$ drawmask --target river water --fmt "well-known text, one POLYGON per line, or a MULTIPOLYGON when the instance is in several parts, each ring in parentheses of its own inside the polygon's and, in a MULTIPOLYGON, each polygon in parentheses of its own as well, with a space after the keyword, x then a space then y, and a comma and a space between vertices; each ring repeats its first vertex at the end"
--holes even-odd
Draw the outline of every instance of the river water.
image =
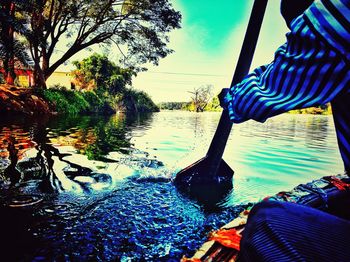
POLYGON ((0 120, 0 207, 3 218, 0 227, 5 243, 1 253, 10 260, 35 261, 59 260, 66 261, 177 261, 184 255, 191 256, 206 238, 207 233, 230 221, 248 204, 283 190, 291 190, 294 186, 328 175, 342 173, 343 168, 337 145, 332 116, 293 115, 289 114, 276 117, 263 124, 251 121, 234 126, 223 157, 235 172, 233 182, 233 189, 212 209, 197 201, 190 200, 175 189, 171 180, 177 172, 205 155, 221 113, 160 112, 146 115, 128 116, 120 114, 111 117, 91 116, 42 118, 4 117, 0 120))

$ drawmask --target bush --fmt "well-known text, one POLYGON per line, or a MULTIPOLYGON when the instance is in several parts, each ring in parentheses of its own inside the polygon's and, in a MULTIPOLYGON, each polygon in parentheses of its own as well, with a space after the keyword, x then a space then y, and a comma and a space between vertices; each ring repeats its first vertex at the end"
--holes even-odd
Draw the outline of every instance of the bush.
POLYGON ((110 107, 103 101, 92 91, 84 92, 75 91, 69 90, 55 86, 56 87, 45 90, 41 90, 41 94, 55 109, 59 114, 73 114, 73 115, 81 113, 96 113, 106 111, 106 107, 110 107))
POLYGON ((160 111, 158 106, 154 103, 148 94, 143 91, 138 91, 132 90, 135 98, 136 106, 139 112, 158 112, 160 111))
POLYGON ((154 103, 147 93, 143 91, 136 90, 132 89, 126 89, 123 93, 119 98, 118 105, 119 110, 123 111, 134 112, 158 112, 160 111, 158 106, 154 103))
POLYGON ((331 115, 332 113, 332 111, 330 103, 328 103, 328 104, 316 107, 313 107, 301 109, 297 109, 289 111, 289 113, 294 114, 305 114, 322 115, 331 115))
POLYGON ((89 105, 89 110, 93 112, 100 112, 103 108, 105 103, 93 92, 92 91, 88 91, 86 92, 82 92, 81 94, 85 100, 89 105))
POLYGON ((63 94, 63 93, 58 90, 54 89, 47 89, 49 90, 44 90, 42 91, 42 95, 50 104, 54 106, 55 110, 59 113, 67 113, 71 111, 73 111, 69 109, 70 105, 68 101, 63 94))
POLYGON ((116 111, 112 108, 126 109, 123 111, 154 112, 158 112, 159 110, 158 106, 153 102, 147 93, 131 89, 126 89, 123 93, 118 96, 112 96, 105 94, 98 95, 93 91, 85 91, 67 90, 65 87, 55 86, 45 90, 38 89, 34 92, 46 100, 57 113, 62 114, 70 114, 72 115, 84 113, 95 113, 112 114, 116 111))

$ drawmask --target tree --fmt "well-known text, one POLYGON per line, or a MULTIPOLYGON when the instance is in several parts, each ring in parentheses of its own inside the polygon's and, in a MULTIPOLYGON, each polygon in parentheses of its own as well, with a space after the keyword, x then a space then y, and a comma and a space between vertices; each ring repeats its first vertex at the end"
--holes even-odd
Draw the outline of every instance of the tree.
POLYGON ((152 100, 148 94, 143 91, 130 88, 127 88, 123 93, 120 98, 117 105, 118 111, 138 112, 142 113, 143 112, 159 112, 159 108, 152 100))
POLYGON ((160 109, 165 110, 180 110, 185 108, 188 103, 189 102, 163 102, 158 105, 160 109))
POLYGON ((15 63, 17 62, 27 66, 30 59, 26 51, 25 45, 22 42, 15 38, 15 33, 24 35, 25 36, 29 36, 29 31, 26 27, 26 22, 24 18, 20 13, 27 8, 27 1, 15 0, 10 1, 6 0, 3 0, 0 6, 0 58, 2 61, 3 67, 5 72, 4 77, 7 84, 13 85, 16 77, 15 72, 15 63))
POLYGON ((222 107, 220 106, 220 102, 218 96, 213 96, 213 97, 206 107, 205 106, 205 111, 222 111, 222 107))
POLYGON ((33 32, 29 40, 31 54, 34 61, 34 80, 36 85, 45 87, 45 80, 61 65, 78 52, 95 44, 116 44, 123 56, 123 61, 129 66, 141 65, 147 62, 158 63, 159 59, 163 58, 172 51, 165 46, 169 40, 168 34, 172 29, 180 28, 181 14, 174 10, 168 0, 82 0, 78 1, 68 0, 31 0, 30 18, 30 26, 33 32), (69 43, 61 56, 55 61, 51 61, 58 43, 67 38, 69 43))
POLYGON ((135 73, 132 69, 125 69, 118 66, 109 60, 107 56, 101 55, 95 53, 89 57, 84 59, 81 62, 75 61, 72 63, 78 68, 72 72, 77 84, 81 86, 82 88, 91 86, 91 82, 95 83, 97 91, 101 93, 107 92, 111 95, 115 95, 122 92, 127 85, 131 85, 132 77, 135 73))
POLYGON ((194 106, 194 110, 197 112, 203 112, 205 107, 207 106, 212 97, 212 92, 213 86, 211 85, 207 85, 196 88, 194 88, 193 91, 190 91, 188 92, 194 95, 191 97, 193 106, 194 106))

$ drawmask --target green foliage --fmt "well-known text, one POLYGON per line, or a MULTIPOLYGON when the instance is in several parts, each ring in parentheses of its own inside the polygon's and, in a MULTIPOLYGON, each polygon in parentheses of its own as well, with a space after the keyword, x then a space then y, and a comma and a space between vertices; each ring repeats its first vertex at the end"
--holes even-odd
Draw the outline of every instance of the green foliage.
POLYGON ((194 111, 199 112, 203 112, 208 105, 210 101, 212 98, 212 92, 213 86, 211 85, 206 85, 195 88, 194 87, 193 91, 188 92, 192 94, 191 101, 192 99, 192 104, 194 108, 194 111))
POLYGON ((116 151, 126 153, 128 152, 122 149, 130 147, 130 141, 126 138, 126 134, 125 123, 117 121, 109 121, 107 124, 101 121, 96 124, 94 128, 94 133, 98 139, 95 143, 89 145, 84 152, 90 160, 103 160, 108 153, 112 151, 116 151))
POLYGON ((60 89, 56 87, 41 91, 42 96, 52 105, 53 105, 56 111, 60 114, 72 114, 74 115, 82 113, 100 112, 100 111, 104 110, 105 102, 100 99, 94 92, 81 92, 69 90, 62 88, 60 89))
MULTIPOLYGON (((53 121, 48 121, 48 126, 56 135, 62 135, 61 131, 65 131, 74 127, 77 131, 73 131, 80 135, 76 137, 79 147, 79 153, 86 155, 90 160, 102 160, 106 162, 114 161, 105 157, 111 152, 120 152, 127 155, 130 151, 127 149, 131 147, 129 132, 131 127, 136 123, 145 124, 151 116, 147 114, 117 114, 112 116, 90 115, 92 116, 76 115, 68 115, 65 117, 54 118, 53 121)), ((65 142, 65 137, 63 136, 61 141, 65 142)))
POLYGON ((122 95, 119 99, 119 103, 118 106, 119 110, 123 111, 144 112, 157 112, 159 111, 159 107, 154 103, 148 94, 143 91, 136 90, 132 89, 126 89, 122 95))
MULTIPOLYGON (((133 68, 141 69, 142 64, 149 62, 154 64, 172 52, 167 46, 170 31, 180 28, 181 13, 174 10, 169 0, 130 0, 126 1, 114 0, 108 1, 86 0, 74 1, 70 0, 64 1, 30 1, 16 0, 27 4, 25 10, 21 10, 21 15, 26 18, 26 28, 30 28, 32 32, 27 37, 36 69, 35 79, 39 82, 47 78, 61 65, 77 53, 86 48, 99 44, 108 46, 114 44, 119 48, 123 62, 133 68), (58 45, 69 39, 67 46, 58 45), (57 46, 62 51, 57 57, 57 46), (51 59, 56 53, 57 59, 51 59), (49 61, 55 61, 52 65, 49 61)), ((110 78, 115 88, 119 90, 120 78, 110 78)))
POLYGON ((69 104, 67 100, 63 94, 57 90, 49 89, 51 90, 46 90, 43 92, 43 96, 49 103, 53 105, 58 113, 68 113, 72 110, 69 110, 70 105, 69 104))
POLYGON ((332 111, 330 103, 326 104, 328 105, 317 106, 319 107, 313 107, 301 109, 297 109, 289 111, 288 113, 293 114, 312 114, 317 115, 315 114, 322 115, 331 115, 332 113, 332 111))
POLYGON ((129 112, 158 112, 159 109, 146 92, 130 89, 126 89, 123 93, 118 96, 100 96, 92 91, 86 91, 82 92, 78 91, 68 90, 58 86, 52 88, 44 90, 36 90, 37 94, 41 96, 51 104, 59 114, 67 114, 74 115, 88 113, 99 113, 110 114, 115 112, 114 108, 119 108, 119 110, 129 112))
MULTIPOLYGON (((191 102, 165 102, 161 103, 158 105, 161 110, 179 110, 192 111, 196 111, 196 106, 194 102, 193 101, 191 102)), ((218 111, 216 112, 222 111, 219 100, 217 96, 214 96, 210 102, 204 107, 204 111, 218 111)))
MULTIPOLYGON (((161 111, 162 110, 179 110, 192 111, 196 111, 195 108, 195 106, 193 102, 163 102, 158 105, 161 111)), ((222 111, 222 109, 220 106, 219 101, 217 97, 213 97, 213 98, 209 104, 204 108, 204 111, 222 111)))
POLYGON ((209 104, 205 107, 204 111, 213 111, 218 112, 222 111, 222 109, 220 105, 220 102, 217 96, 214 96, 209 104))
POLYGON ((150 97, 146 92, 142 91, 131 90, 131 94, 135 97, 136 106, 138 110, 138 112, 158 112, 159 110, 158 106, 154 103, 150 97))
POLYGON ((161 109, 159 110, 184 110, 185 108, 188 103, 189 102, 163 102, 159 104, 158 103, 158 107, 161 109))
POLYGON ((196 111, 195 106, 193 102, 188 102, 184 104, 182 108, 182 110, 191 111, 196 111))
POLYGON ((82 60, 81 62, 73 62, 77 69, 73 73, 73 75, 77 81, 77 85, 88 87, 93 80, 97 86, 95 89, 98 96, 103 98, 104 102, 109 104, 109 107, 116 108, 121 111, 148 112, 152 112, 159 111, 159 109, 154 103, 147 93, 141 91, 137 91, 126 87, 127 85, 131 85, 132 77, 136 73, 131 69, 125 69, 118 66, 109 60, 107 56, 101 55, 96 53, 91 56, 82 60))
POLYGON ((94 92, 90 91, 85 91, 87 92, 81 92, 82 97, 83 97, 88 104, 89 106, 89 111, 94 112, 100 112, 103 110, 103 106, 104 108, 106 102, 99 98, 94 92))
MULTIPOLYGON (((132 76, 136 74, 130 69, 125 69, 118 66, 114 63, 109 60, 107 56, 95 53, 89 57, 84 59, 80 62, 76 61, 73 62, 77 69, 73 73, 73 77, 83 83, 81 85, 86 85, 93 80, 97 87, 97 92, 101 94, 107 92, 111 95, 115 95, 121 93, 125 89, 126 85, 131 85, 132 76)), ((79 85, 79 81, 77 84, 79 85)))

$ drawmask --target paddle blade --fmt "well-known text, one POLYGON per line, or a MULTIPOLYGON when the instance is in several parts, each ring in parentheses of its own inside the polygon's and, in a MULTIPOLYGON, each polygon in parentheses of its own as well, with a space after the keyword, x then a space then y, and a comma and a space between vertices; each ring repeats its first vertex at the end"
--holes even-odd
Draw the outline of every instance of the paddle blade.
POLYGON ((196 162, 180 171, 176 176, 174 180, 175 185, 180 188, 185 187, 192 188, 200 185, 221 184, 232 183, 232 179, 234 172, 226 162, 222 159, 221 159, 217 174, 213 178, 208 172, 210 163, 207 157, 204 157, 196 162))
POLYGON ((208 173, 209 169, 209 162, 206 157, 199 160, 193 164, 180 171, 176 176, 174 180, 174 183, 179 191, 191 198, 197 200, 206 210, 213 210, 220 207, 220 203, 225 201, 226 198, 232 193, 233 185, 232 180, 234 172, 222 158, 217 173, 214 177, 208 173))

